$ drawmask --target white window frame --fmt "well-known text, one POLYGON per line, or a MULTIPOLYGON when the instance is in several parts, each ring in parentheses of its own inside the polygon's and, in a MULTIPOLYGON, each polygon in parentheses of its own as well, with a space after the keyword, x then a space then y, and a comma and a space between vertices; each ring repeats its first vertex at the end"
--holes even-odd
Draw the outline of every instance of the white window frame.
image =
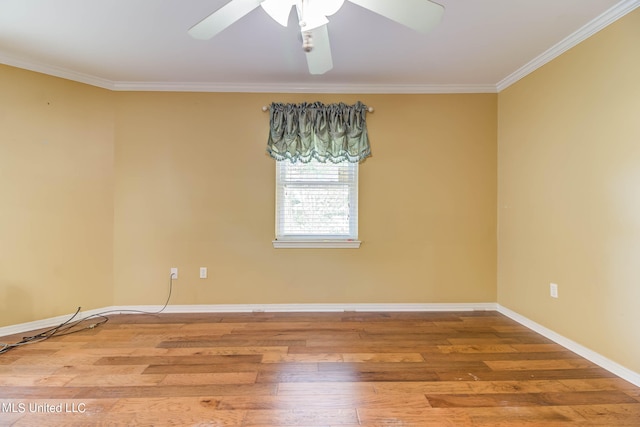
MULTIPOLYGON (((276 162, 276 188, 275 231, 276 239, 272 242, 274 248, 359 248, 361 243, 358 239, 358 163, 347 163, 352 169, 350 175, 353 179, 348 183, 349 187, 349 229, 350 233, 347 235, 305 235, 286 234, 284 230, 286 226, 280 222, 285 218, 280 214, 280 210, 284 208, 284 187, 288 183, 280 179, 284 176, 282 168, 286 168, 293 164, 287 160, 276 162)), ((332 183, 318 181, 318 186, 333 185, 332 183)), ((314 183, 311 181, 304 184, 313 187, 314 183)), ((345 185, 343 183, 335 185, 345 185)))

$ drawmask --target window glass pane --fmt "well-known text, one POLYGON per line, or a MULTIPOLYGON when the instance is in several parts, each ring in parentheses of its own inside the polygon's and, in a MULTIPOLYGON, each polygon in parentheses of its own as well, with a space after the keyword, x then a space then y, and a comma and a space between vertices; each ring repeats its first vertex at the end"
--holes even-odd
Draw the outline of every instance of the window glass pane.
POLYGON ((357 163, 322 163, 315 161, 306 164, 281 161, 277 163, 276 202, 276 239, 297 238, 326 238, 357 239, 357 163))
POLYGON ((315 235, 349 235, 349 190, 348 185, 325 187, 294 184, 284 186, 283 214, 284 226, 282 230, 284 234, 315 235))

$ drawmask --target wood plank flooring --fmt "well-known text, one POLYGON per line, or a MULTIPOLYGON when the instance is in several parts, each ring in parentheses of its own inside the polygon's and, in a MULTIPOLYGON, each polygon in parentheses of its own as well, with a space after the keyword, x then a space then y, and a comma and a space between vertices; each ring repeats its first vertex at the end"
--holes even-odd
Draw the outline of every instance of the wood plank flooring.
MULTIPOLYGON (((335 426, 454 426, 458 427, 547 426, 640 426, 640 389, 494 311, 470 312, 382 313, 273 313, 114 315, 106 325, 15 349, 0 355, 0 426, 272 426, 324 427, 335 426)), ((0 342, 16 342, 22 337, 3 337, 0 342)))

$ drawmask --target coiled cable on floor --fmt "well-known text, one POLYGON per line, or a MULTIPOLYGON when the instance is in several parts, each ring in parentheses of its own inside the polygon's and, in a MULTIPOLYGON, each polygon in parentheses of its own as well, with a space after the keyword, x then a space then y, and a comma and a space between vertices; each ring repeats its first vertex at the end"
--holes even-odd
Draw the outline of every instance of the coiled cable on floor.
POLYGON ((31 336, 24 337, 19 341, 15 343, 4 343, 0 342, 0 355, 18 347, 43 341, 53 337, 57 337, 75 333, 89 329, 93 329, 108 322, 107 314, 122 313, 133 313, 154 315, 162 313, 168 305, 172 294, 172 287, 175 274, 171 273, 169 280, 169 290, 167 299, 161 309, 157 311, 151 312, 140 310, 110 310, 90 315, 74 321, 81 311, 81 307, 78 307, 75 313, 68 319, 59 325, 43 331, 31 336), (100 318, 100 321, 84 326, 79 326, 88 320, 100 318))

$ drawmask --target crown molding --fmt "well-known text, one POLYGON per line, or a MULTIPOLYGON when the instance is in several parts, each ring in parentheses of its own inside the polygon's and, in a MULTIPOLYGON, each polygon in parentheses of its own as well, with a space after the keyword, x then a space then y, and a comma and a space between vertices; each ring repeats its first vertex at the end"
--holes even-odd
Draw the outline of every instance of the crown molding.
POLYGON ((500 92, 567 51, 622 17, 631 12, 640 6, 640 0, 623 0, 602 14, 591 21, 581 28, 526 64, 496 84, 497 92, 500 92))
POLYGON ((26 70, 61 78, 86 84, 110 90, 114 90, 114 83, 113 81, 63 68, 50 65, 35 61, 24 60, 13 56, 0 53, 0 63, 14 67, 26 70))
POLYGON ((496 86, 492 84, 376 84, 320 84, 288 83, 284 84, 264 83, 235 83, 213 82, 154 82, 132 81, 113 81, 68 69, 34 61, 27 60, 4 54, 0 52, 0 63, 22 69, 36 72, 77 82, 113 91, 143 91, 166 92, 213 92, 264 93, 318 93, 341 94, 443 94, 466 93, 497 93, 496 86))
POLYGON ((190 92, 238 92, 261 93, 337 93, 360 94, 440 94, 463 93, 496 93, 496 86, 491 84, 479 85, 397 84, 384 85, 370 84, 305 84, 241 83, 172 82, 113 82, 113 91, 147 91, 190 92))
POLYGON ((132 81, 113 81, 64 68, 18 58, 0 52, 0 63, 22 69, 36 72, 114 91, 190 92, 289 93, 370 94, 443 94, 466 93, 497 93, 496 86, 492 84, 385 84, 313 84, 293 83, 289 84, 259 83, 189 82, 154 82, 132 81))
POLYGON ((36 72, 114 91, 143 91, 166 92, 228 92, 251 93, 319 93, 352 94, 442 94, 465 93, 496 93, 496 86, 492 84, 464 85, 444 84, 392 84, 388 85, 370 84, 315 84, 293 83, 289 84, 259 83, 171 82, 113 81, 68 69, 54 66, 39 62, 31 61, 0 53, 0 63, 22 69, 36 72))

